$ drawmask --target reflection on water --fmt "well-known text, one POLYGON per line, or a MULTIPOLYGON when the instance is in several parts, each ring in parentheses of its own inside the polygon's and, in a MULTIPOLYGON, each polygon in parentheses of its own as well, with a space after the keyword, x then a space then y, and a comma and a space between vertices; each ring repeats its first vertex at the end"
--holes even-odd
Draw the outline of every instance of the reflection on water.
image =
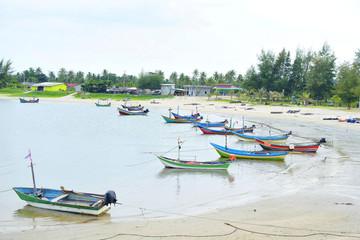
POLYGON ((79 214, 72 213, 38 208, 27 205, 20 209, 14 211, 13 216, 16 219, 22 219, 26 218, 38 223, 45 223, 49 224, 50 223, 56 225, 70 224, 85 223, 95 221, 102 221, 110 219, 110 214, 106 213, 100 216, 95 216, 79 214))
POLYGON ((157 175, 158 179, 163 179, 168 177, 181 176, 191 175, 192 176, 196 176, 203 177, 201 176, 214 177, 218 177, 224 179, 225 179, 229 178, 230 174, 225 170, 226 171, 220 170, 206 170, 186 169, 177 169, 167 168, 163 168, 157 175))

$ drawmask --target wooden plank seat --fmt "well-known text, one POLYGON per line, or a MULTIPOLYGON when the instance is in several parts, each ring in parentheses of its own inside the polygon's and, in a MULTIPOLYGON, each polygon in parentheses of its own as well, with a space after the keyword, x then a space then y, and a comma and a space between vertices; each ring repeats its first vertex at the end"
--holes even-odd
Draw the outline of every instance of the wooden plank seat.
POLYGON ((89 203, 83 202, 72 201, 62 200, 63 201, 59 201, 59 203, 73 205, 82 206, 89 207, 90 205, 89 203))
POLYGON ((95 207, 100 204, 103 200, 101 198, 100 200, 91 205, 91 207, 95 207))
POLYGON ((67 197, 69 194, 63 194, 51 200, 51 202, 57 202, 62 199, 67 197))

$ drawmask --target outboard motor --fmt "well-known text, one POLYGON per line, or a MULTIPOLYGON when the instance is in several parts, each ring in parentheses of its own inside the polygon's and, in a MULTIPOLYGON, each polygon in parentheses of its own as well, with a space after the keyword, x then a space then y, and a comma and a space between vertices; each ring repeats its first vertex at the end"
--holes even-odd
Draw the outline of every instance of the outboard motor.
POLYGON ((325 138, 321 138, 319 142, 320 143, 326 143, 326 142, 325 138))
POLYGON ((110 190, 106 192, 104 196, 104 205, 112 204, 113 203, 115 205, 117 201, 115 192, 112 190, 110 190))

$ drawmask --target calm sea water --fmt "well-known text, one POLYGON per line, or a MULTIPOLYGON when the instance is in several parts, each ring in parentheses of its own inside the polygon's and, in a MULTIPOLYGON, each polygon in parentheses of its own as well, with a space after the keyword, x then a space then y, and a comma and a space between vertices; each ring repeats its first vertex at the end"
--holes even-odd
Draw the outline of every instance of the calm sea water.
MULTIPOLYGON (((278 121, 245 117, 245 125, 257 124, 254 134, 265 135, 269 133, 268 125, 272 127, 271 134, 285 133, 292 129, 294 135, 289 138, 288 142, 309 142, 325 137, 329 142, 320 147, 317 154, 288 154, 284 162, 244 161, 237 161, 231 164, 228 171, 203 171, 166 169, 154 155, 167 152, 165 156, 176 157, 178 153, 176 148, 178 137, 184 142, 181 151, 181 158, 201 161, 220 160, 219 156, 208 142, 224 145, 225 136, 213 135, 204 135, 189 124, 167 124, 160 115, 168 115, 167 109, 150 109, 148 116, 120 116, 116 110, 116 101, 111 108, 100 108, 92 104, 41 102, 37 104, 21 104, 16 100, 0 102, 0 231, 58 226, 89 221, 122 221, 140 219, 178 217, 182 215, 193 215, 218 209, 241 205, 264 198, 282 195, 304 189, 318 189, 352 197, 355 201, 359 201, 360 195, 358 173, 360 169, 358 145, 359 139, 358 134, 341 130, 309 125, 292 121, 278 121), (64 185, 66 189, 104 194, 107 190, 114 190, 121 205, 114 206, 105 216, 93 217, 38 209, 28 206, 10 189, 15 186, 32 186, 31 172, 28 159, 23 159, 30 148, 35 166, 36 187, 59 188, 64 185)), ((242 142, 230 135, 227 139, 229 147, 246 150, 262 150, 256 143, 242 142)), ((202 112, 211 121, 230 119, 230 115, 218 115, 202 112)), ((242 116, 232 116, 233 120, 242 123, 242 116)), ((189 114, 189 111, 180 111, 181 114, 189 114)))

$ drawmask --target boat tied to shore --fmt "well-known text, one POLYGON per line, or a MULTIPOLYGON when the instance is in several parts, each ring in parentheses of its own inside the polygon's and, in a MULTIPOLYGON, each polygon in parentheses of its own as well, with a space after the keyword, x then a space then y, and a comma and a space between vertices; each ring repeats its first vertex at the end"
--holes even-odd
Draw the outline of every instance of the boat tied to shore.
POLYGON ((110 107, 111 105, 111 103, 109 99, 98 99, 98 101, 99 102, 95 103, 97 107, 110 107))
POLYGON ((257 136, 245 134, 238 132, 230 131, 232 132, 234 136, 238 137, 240 140, 247 141, 255 141, 255 139, 270 141, 281 142, 285 142, 292 133, 292 131, 289 131, 289 133, 280 135, 276 135, 272 136, 271 135, 267 136, 257 136))
POLYGON ((274 152, 254 151, 246 151, 228 148, 225 144, 225 147, 214 143, 210 143, 215 149, 218 152, 221 157, 225 157, 228 158, 232 156, 236 157, 237 159, 258 160, 263 160, 280 161, 284 161, 284 159, 287 154, 286 152, 274 152))
POLYGON ((200 161, 196 161, 180 160, 180 151, 181 147, 184 142, 185 141, 180 141, 180 139, 178 139, 178 158, 176 159, 171 158, 160 155, 155 155, 161 162, 165 167, 166 168, 184 169, 201 170, 227 170, 227 169, 231 163, 231 160, 221 161, 205 161, 207 162, 200 161))
POLYGON ((107 191, 104 195, 91 193, 80 192, 76 192, 72 190, 66 190, 62 185, 60 190, 47 188, 36 188, 33 164, 30 149, 25 158, 30 158, 30 165, 32 173, 33 187, 13 187, 13 189, 20 199, 26 201, 29 205, 34 207, 52 210, 84 214, 93 215, 97 216, 105 213, 110 210, 112 204, 116 204, 117 201, 115 192, 111 190, 107 191))
POLYGON ((39 103, 39 98, 35 98, 35 95, 32 99, 23 97, 24 98, 20 98, 19 97, 20 103, 39 103))
POLYGON ((131 111, 124 109, 117 107, 119 108, 117 108, 120 115, 148 115, 146 114, 150 111, 148 109, 137 111, 131 110, 133 111, 131 111))
POLYGON ((324 138, 322 138, 319 142, 315 143, 307 144, 291 144, 285 145, 287 144, 275 144, 270 142, 266 142, 263 140, 255 139, 255 140, 262 148, 266 150, 279 151, 285 151, 304 152, 316 152, 318 149, 321 143, 326 142, 324 138))

